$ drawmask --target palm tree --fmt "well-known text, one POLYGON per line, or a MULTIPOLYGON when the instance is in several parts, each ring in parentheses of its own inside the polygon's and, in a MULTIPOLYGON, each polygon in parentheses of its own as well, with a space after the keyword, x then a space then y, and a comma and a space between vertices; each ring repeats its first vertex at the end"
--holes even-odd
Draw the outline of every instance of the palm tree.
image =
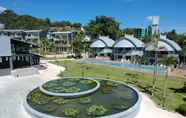
POLYGON ((182 49, 183 61, 185 65, 186 63, 186 38, 183 42, 183 51, 182 49))
POLYGON ((49 46, 49 42, 47 38, 43 38, 41 41, 41 46, 43 55, 45 55, 49 46))
POLYGON ((154 71, 153 76, 152 87, 150 91, 151 91, 151 96, 155 95, 154 94, 154 92, 156 88, 157 76, 158 72, 157 67, 158 69, 157 65, 158 67, 158 47, 159 35, 154 34, 152 37, 154 46, 154 53, 155 51, 154 58, 154 71))
POLYGON ((176 58, 172 56, 165 56, 167 57, 163 57, 159 62, 160 63, 164 65, 165 65, 166 72, 165 77, 163 88, 162 100, 161 105, 164 109, 165 106, 166 99, 167 93, 167 83, 169 71, 169 67, 172 65, 175 65, 176 63, 176 58))
POLYGON ((75 37, 75 39, 72 44, 73 50, 76 56, 82 55, 81 54, 82 50, 83 52, 84 47, 83 43, 84 43, 83 39, 84 41, 84 37, 82 33, 80 32, 78 32, 75 37))

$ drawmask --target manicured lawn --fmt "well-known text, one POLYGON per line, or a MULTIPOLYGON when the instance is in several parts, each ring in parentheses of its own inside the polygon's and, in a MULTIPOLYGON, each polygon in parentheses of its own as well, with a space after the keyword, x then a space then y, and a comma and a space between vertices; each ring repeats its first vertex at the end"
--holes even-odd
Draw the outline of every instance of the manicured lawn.
MULTIPOLYGON (((149 94, 149 92, 148 92, 153 79, 152 75, 145 74, 137 72, 131 71, 124 69, 116 68, 108 66, 99 65, 91 64, 81 64, 75 61, 58 61, 56 62, 51 62, 53 63, 64 66, 66 69, 62 75, 65 76, 81 76, 105 78, 109 78, 115 80, 123 81, 131 85, 136 87, 141 91, 146 93, 149 94)), ((166 104, 166 109, 171 111, 175 111, 177 107, 181 104, 185 103, 184 99, 186 99, 186 93, 180 91, 183 86, 186 79, 175 78, 171 77, 168 81, 167 97, 166 104), (179 92, 174 92, 177 90, 179 92)), ((163 77, 158 77, 157 86, 155 94, 152 98, 159 106, 161 102, 162 91, 163 92, 164 77, 162 76, 163 77)))

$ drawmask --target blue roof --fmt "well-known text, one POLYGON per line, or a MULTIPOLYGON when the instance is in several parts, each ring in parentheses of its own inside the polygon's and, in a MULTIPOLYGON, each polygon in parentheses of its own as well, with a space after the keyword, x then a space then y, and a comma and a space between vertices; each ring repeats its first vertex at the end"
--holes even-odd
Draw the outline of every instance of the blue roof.
POLYGON ((115 41, 111 39, 108 37, 104 37, 102 36, 100 37, 93 42, 90 46, 92 48, 102 48, 109 47, 109 48, 113 46, 114 42, 115 41))
POLYGON ((114 48, 143 48, 144 47, 144 43, 138 39, 134 37, 129 35, 124 35, 126 36, 121 38, 114 44, 114 48))

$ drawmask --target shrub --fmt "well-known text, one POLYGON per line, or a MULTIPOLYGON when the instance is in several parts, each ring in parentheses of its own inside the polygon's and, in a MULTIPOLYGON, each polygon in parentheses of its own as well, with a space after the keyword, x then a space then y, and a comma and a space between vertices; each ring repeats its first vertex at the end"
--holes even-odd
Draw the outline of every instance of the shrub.
POLYGON ((185 116, 186 116, 186 104, 181 104, 176 110, 176 111, 185 116))

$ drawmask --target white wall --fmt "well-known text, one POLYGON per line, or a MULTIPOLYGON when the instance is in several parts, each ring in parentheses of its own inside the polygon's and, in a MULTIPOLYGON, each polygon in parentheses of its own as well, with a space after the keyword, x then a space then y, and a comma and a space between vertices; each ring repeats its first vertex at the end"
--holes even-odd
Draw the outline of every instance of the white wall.
POLYGON ((10 38, 7 36, 0 36, 0 56, 11 56, 11 47, 10 38))

